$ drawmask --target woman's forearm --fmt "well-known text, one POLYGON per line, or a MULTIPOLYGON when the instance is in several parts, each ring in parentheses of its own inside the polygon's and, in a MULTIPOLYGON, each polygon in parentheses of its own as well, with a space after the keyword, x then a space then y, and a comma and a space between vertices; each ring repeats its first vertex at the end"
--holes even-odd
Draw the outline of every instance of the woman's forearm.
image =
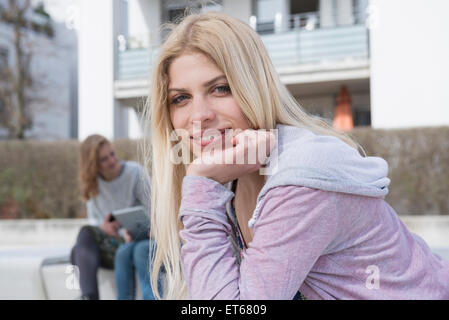
POLYGON ((181 236, 185 242, 182 248, 182 258, 185 275, 191 299, 239 299, 238 289, 235 285, 239 278, 239 271, 228 237, 231 231, 226 215, 226 203, 233 197, 233 193, 220 184, 209 179, 195 176, 184 177, 183 186, 183 198, 179 216, 185 228, 181 231, 181 236))
POLYGON ((254 238, 244 253, 241 265, 238 265, 228 238, 231 232, 226 213, 226 203, 232 198, 233 193, 220 184, 210 179, 198 177, 186 177, 183 182, 183 195, 180 213, 180 218, 184 225, 181 235, 185 242, 182 248, 182 258, 186 281, 191 299, 228 299, 232 300, 261 299, 292 299, 299 289, 315 262, 335 236, 337 226, 338 216, 335 211, 335 193, 295 186, 286 186, 273 189, 269 191, 260 206, 260 213, 254 228, 254 238))

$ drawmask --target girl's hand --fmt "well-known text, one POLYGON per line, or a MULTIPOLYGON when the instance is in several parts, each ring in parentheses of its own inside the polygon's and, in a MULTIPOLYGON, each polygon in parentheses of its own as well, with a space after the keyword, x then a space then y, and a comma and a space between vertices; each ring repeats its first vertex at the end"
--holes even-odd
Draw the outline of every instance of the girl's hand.
POLYGON ((109 213, 105 219, 103 223, 100 227, 100 229, 110 236, 117 237, 119 237, 118 232, 119 227, 120 229, 120 225, 118 221, 112 219, 112 213, 109 213))
POLYGON ((133 241, 133 239, 131 235, 126 228, 124 234, 124 239, 126 243, 129 243, 133 241))
POLYGON ((206 150, 187 167, 186 175, 201 176, 213 179, 223 184, 231 181, 260 169, 265 163, 276 143, 274 134, 268 131, 247 129, 238 134, 232 138, 232 147, 224 148, 221 140, 214 142, 214 145, 206 150))

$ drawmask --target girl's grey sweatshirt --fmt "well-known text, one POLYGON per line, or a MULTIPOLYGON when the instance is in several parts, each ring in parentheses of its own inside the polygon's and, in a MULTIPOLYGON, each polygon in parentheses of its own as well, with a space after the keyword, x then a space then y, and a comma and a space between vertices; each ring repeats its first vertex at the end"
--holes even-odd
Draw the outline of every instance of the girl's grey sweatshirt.
POLYGON ((150 180, 143 168, 139 163, 132 161, 128 161, 121 163, 124 167, 120 175, 115 179, 111 181, 107 181, 99 177, 97 179, 99 194, 94 197, 89 199, 86 204, 89 224, 96 226, 101 225, 108 214, 115 210, 141 205, 145 207, 149 216, 150 211, 150 201, 151 197, 150 184, 150 180))

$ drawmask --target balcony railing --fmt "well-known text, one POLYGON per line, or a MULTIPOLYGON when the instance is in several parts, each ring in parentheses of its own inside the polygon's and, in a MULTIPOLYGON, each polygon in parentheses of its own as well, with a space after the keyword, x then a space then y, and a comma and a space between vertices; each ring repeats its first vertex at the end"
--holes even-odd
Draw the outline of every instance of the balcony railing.
POLYGON ((118 56, 118 69, 116 75, 116 80, 135 80, 148 79, 153 62, 155 61, 159 53, 159 47, 154 47, 152 48, 133 48, 127 49, 123 51, 119 51, 118 56))
POLYGON ((348 59, 368 58, 369 54, 368 45, 368 36, 367 29, 362 25, 351 25, 341 27, 317 29, 309 31, 295 30, 279 33, 262 35, 261 37, 274 64, 279 66, 305 64, 348 59))
MULTIPOLYGON (((260 24, 257 28, 275 66, 289 66, 327 62, 332 62, 350 59, 365 59, 369 58, 368 30, 364 24, 355 19, 350 24, 330 27, 322 27, 316 13, 305 14, 292 16, 288 19, 287 27, 277 33, 261 28, 260 24)), ((119 80, 129 80, 148 79, 152 64, 158 56, 159 47, 149 48, 126 48, 118 53, 118 71, 115 77, 119 80)))

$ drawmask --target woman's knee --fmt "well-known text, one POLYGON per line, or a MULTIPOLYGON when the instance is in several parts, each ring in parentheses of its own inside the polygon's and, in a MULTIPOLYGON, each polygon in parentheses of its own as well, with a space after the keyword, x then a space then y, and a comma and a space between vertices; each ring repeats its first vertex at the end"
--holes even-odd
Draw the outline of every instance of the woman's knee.
POLYGON ((149 242, 148 240, 144 240, 137 243, 134 249, 133 256, 133 261, 135 266, 137 267, 144 266, 142 267, 146 267, 148 266, 149 252, 149 242))
POLYGON ((120 245, 116 252, 114 257, 115 263, 115 265, 127 264, 131 263, 133 256, 133 251, 135 244, 131 242, 132 243, 127 243, 120 245))
POLYGON ((92 227, 90 226, 82 226, 78 234, 77 241, 76 245, 80 246, 97 246, 93 235, 90 229, 92 227))
POLYGON ((90 248, 86 247, 78 247, 74 253, 74 260, 78 263, 75 263, 79 266, 81 265, 85 266, 89 266, 93 268, 97 268, 100 264, 100 256, 99 252, 90 248))

